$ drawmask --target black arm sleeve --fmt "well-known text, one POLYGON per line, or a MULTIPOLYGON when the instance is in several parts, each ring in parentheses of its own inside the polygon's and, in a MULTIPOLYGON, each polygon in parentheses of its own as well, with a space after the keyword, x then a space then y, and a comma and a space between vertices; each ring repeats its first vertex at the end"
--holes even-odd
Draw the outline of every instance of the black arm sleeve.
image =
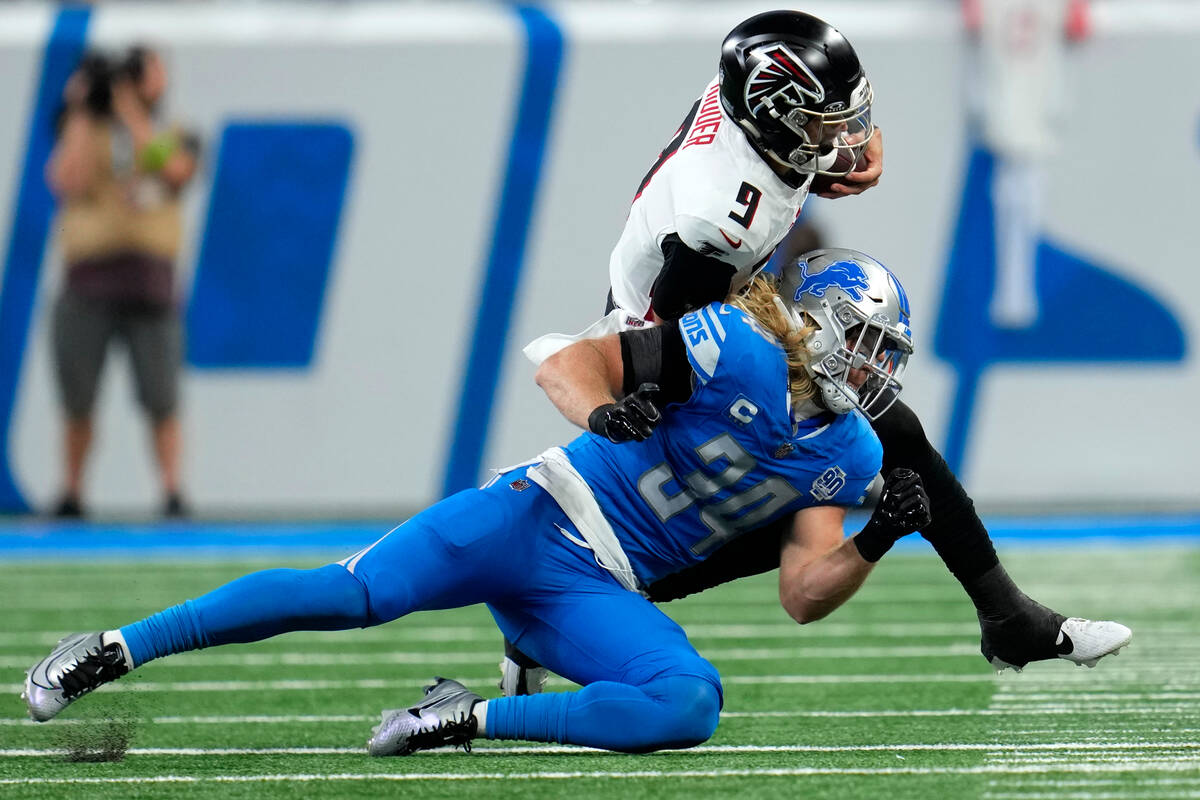
POLYGON ((624 374, 622 392, 627 395, 633 392, 644 382, 656 383, 660 387, 660 391, 655 399, 660 408, 668 403, 685 401, 691 396, 692 388, 691 378, 692 372, 678 324, 673 322, 649 328, 626 331, 619 334, 624 374))
POLYGON ((664 264, 652 287, 651 294, 651 308, 657 317, 664 320, 675 320, 690 311, 726 297, 736 270, 732 265, 694 251, 681 241, 677 234, 670 234, 663 241, 664 264))
POLYGON ((747 533, 722 546, 702 562, 660 579, 648 587, 647 593, 651 602, 668 602, 737 579, 773 570, 779 568, 782 542, 789 530, 794 516, 790 514, 747 533))
POLYGON ((898 401, 882 415, 871 423, 883 447, 883 475, 895 468, 905 467, 919 473, 929 497, 932 521, 919 532, 930 542, 954 575, 964 584, 984 573, 999 563, 992 543, 971 499, 939 453, 928 440, 916 414, 902 402, 898 401))

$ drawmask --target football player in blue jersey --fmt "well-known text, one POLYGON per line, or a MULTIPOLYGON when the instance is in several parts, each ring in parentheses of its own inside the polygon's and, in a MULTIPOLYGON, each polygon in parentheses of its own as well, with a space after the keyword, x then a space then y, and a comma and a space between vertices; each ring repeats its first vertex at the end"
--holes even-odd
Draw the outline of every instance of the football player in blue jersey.
POLYGON ((880 500, 865 527, 850 540, 842 537, 846 508, 861 503, 879 476, 882 449, 867 420, 893 404, 912 345, 907 301, 898 280, 876 260, 855 251, 826 251, 786 268, 779 284, 761 277, 729 300, 687 313, 678 323, 575 343, 544 362, 537 380, 564 416, 588 430, 564 448, 552 448, 530 463, 505 470, 487 487, 460 492, 425 510, 353 556, 315 570, 263 570, 116 630, 69 636, 27 673, 23 697, 34 720, 49 720, 77 698, 157 657, 214 645, 254 641, 294 630, 346 629, 380 624, 414 612, 486 603, 504 634, 547 667, 583 686, 580 690, 484 700, 455 681, 439 679, 413 707, 386 712, 368 747, 374 755, 393 755, 480 738, 572 743, 632 753, 692 746, 709 739, 717 724, 723 689, 715 668, 694 650, 682 629, 638 591, 776 520, 788 521, 779 556, 781 603, 800 624, 823 618, 853 594, 894 541, 928 523, 928 503, 917 474, 898 469, 883 482, 880 500))
MULTIPOLYGON (((623 231, 610 257, 609 313, 577 337, 550 334, 531 343, 524 351, 536 364, 569 341, 623 329, 674 322, 686 312, 722 298, 746 283, 772 256, 790 228, 809 193, 835 198, 859 193, 877 184, 882 170, 882 144, 871 114, 874 93, 853 46, 836 28, 811 15, 794 11, 774 11, 752 16, 731 30, 722 44, 718 75, 707 85, 638 188, 623 231)), ((1127 644, 1126 629, 1057 613, 1026 596, 1007 574, 969 496, 926 435, 917 414, 901 402, 871 420, 882 445, 885 472, 900 466, 920 473, 931 500, 932 521, 920 529, 975 604, 981 629, 981 653, 997 670, 1052 658, 1088 663, 1127 644)), ((715 557, 650 585, 648 595, 656 601, 672 600, 731 580, 777 568, 784 525, 732 543, 715 557)), ((501 685, 507 695, 538 691, 547 673, 533 660, 506 641, 501 685)))

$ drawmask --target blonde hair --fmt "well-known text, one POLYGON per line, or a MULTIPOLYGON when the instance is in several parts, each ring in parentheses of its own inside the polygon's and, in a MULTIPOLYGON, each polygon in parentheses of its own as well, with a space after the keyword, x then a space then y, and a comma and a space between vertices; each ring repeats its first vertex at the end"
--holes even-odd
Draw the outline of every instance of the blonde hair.
POLYGON ((728 297, 727 303, 749 314, 765 332, 774 337, 783 349, 787 365, 789 388, 793 408, 798 408, 804 403, 815 399, 819 391, 807 367, 810 361, 810 355, 804 343, 805 338, 815 329, 811 325, 797 330, 775 300, 777 296, 775 281, 768 276, 758 275, 748 286, 728 297))

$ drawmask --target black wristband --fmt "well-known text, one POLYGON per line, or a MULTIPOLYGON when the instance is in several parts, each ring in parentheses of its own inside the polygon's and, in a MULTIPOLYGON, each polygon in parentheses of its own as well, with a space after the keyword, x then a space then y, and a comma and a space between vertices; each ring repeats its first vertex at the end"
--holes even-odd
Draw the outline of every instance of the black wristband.
POLYGON ((867 562, 872 563, 878 562, 892 547, 896 539, 884 532, 881 527, 868 524, 858 533, 852 539, 859 553, 867 562))
POLYGON ((590 413, 588 419, 588 427, 590 431, 600 436, 608 438, 607 425, 607 420, 609 411, 617 406, 615 403, 609 403, 599 406, 590 413))

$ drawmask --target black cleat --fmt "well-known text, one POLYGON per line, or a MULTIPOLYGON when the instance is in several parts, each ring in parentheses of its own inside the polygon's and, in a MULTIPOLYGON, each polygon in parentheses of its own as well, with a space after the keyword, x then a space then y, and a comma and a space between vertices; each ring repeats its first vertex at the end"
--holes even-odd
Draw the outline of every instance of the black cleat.
POLYGON ((164 518, 180 519, 188 517, 190 514, 189 508, 179 492, 172 492, 167 495, 164 501, 163 510, 163 514, 164 518))
POLYGON ((78 519, 83 517, 84 513, 80 499, 76 495, 67 494, 61 498, 53 513, 56 518, 65 519, 78 519))

